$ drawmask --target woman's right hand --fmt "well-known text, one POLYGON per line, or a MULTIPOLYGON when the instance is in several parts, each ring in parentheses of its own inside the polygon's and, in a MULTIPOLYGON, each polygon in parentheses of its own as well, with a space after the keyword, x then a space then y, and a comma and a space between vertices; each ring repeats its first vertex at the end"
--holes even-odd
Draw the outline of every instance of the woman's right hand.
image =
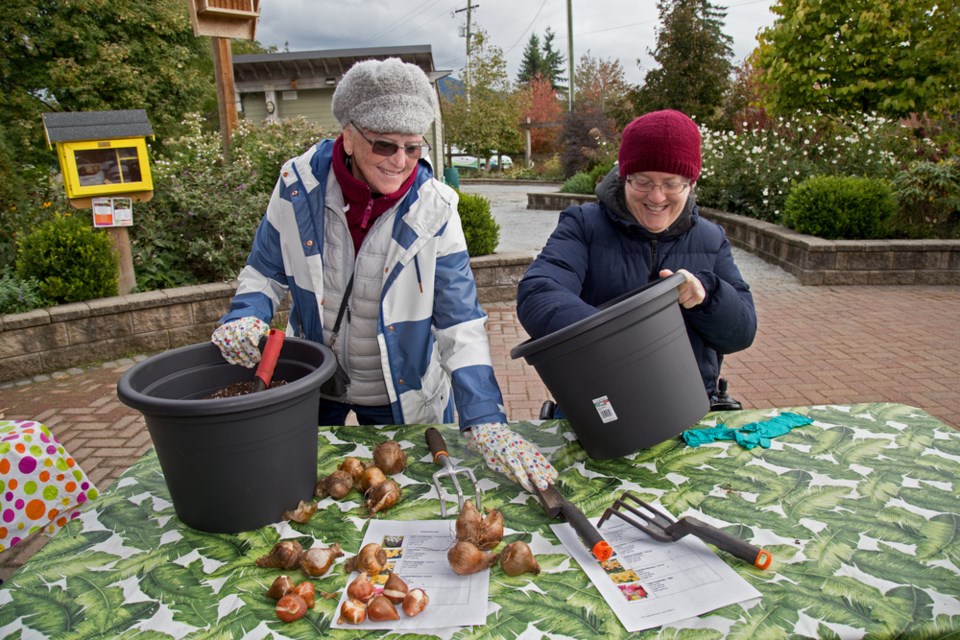
POLYGON ((259 342, 269 331, 269 324, 255 317, 251 316, 225 323, 216 328, 211 337, 211 342, 219 348, 224 359, 231 364, 238 364, 248 368, 254 367, 259 361, 261 357, 259 342))

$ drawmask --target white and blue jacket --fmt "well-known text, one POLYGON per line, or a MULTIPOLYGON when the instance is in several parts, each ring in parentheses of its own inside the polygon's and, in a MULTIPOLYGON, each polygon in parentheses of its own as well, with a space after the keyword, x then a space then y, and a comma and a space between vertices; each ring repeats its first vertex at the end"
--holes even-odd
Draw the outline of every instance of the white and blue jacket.
MULTIPOLYGON (((397 207, 383 271, 377 334, 382 368, 395 424, 432 424, 453 422, 455 403, 461 429, 485 422, 506 422, 501 392, 495 379, 485 327, 486 315, 480 307, 458 210, 457 193, 434 178, 428 162, 421 160, 414 185, 397 207)), ((323 343, 324 247, 325 193, 331 168, 333 140, 323 140, 302 155, 285 163, 264 217, 258 229, 229 312, 219 321, 223 323, 253 315, 269 323, 288 291, 292 302, 286 333, 323 343)))

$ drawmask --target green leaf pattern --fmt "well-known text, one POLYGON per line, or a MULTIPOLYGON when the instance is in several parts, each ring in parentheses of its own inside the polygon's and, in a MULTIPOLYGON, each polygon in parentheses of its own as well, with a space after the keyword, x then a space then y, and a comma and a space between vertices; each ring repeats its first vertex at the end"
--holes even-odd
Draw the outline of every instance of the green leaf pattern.
MULTIPOLYGON (((682 640, 885 637, 935 638, 960 635, 960 433, 918 409, 893 403, 789 408, 815 421, 774 440, 771 448, 746 450, 729 441, 691 448, 676 438, 619 460, 591 461, 561 421, 515 423, 513 427, 547 454, 560 472, 559 490, 590 516, 599 516, 625 489, 657 502, 675 515, 694 515, 773 552, 774 564, 762 572, 723 552, 716 552, 764 595, 759 601, 732 605, 675 626, 648 630, 632 637, 682 640)), ((0 637, 103 638, 382 638, 379 632, 331 630, 337 600, 320 597, 304 619, 290 625, 278 621, 265 591, 281 571, 256 567, 253 562, 281 539, 293 538, 305 546, 341 544, 348 556, 357 553, 367 518, 358 492, 340 501, 325 500, 308 524, 280 523, 232 536, 192 531, 176 518, 155 453, 151 450, 0 588, 0 637)), ((422 636, 449 638, 624 638, 628 635, 590 581, 559 543, 536 499, 485 467, 458 436, 454 426, 441 424, 454 462, 473 469, 483 490, 483 506, 503 511, 507 542, 523 538, 536 550, 542 573, 511 578, 493 569, 486 626, 423 632, 422 636)), ((409 454, 409 467, 397 478, 403 493, 400 505, 376 517, 409 520, 439 518, 439 503, 431 479, 436 469, 423 440, 423 424, 376 429, 321 428, 318 440, 318 477, 328 475, 347 455, 368 459, 377 443, 394 437, 409 454)), ((708 414, 701 426, 723 423, 735 427, 776 415, 769 410, 708 414)), ((327 576, 314 580, 318 592, 338 592, 347 581, 339 563, 327 576)))

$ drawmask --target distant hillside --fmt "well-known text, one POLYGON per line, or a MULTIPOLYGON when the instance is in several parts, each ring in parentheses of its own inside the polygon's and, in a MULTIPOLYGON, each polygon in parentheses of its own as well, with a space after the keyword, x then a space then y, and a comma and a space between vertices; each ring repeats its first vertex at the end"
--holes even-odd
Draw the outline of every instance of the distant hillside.
POLYGON ((463 94, 464 90, 462 81, 454 77, 446 76, 437 81, 438 88, 442 97, 451 100, 455 97, 463 94))

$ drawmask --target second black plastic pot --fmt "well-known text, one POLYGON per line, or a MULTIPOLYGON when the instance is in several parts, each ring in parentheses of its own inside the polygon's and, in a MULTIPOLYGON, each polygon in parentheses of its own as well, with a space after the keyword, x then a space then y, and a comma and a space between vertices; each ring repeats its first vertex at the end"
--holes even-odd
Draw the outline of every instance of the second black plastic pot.
POLYGON ((594 459, 608 459, 625 455, 652 446, 678 434, 698 421, 709 411, 709 402, 679 307, 677 287, 684 280, 682 275, 674 274, 606 304, 595 314, 544 337, 522 343, 511 351, 512 359, 522 357, 533 366, 561 409, 587 454, 594 459))

